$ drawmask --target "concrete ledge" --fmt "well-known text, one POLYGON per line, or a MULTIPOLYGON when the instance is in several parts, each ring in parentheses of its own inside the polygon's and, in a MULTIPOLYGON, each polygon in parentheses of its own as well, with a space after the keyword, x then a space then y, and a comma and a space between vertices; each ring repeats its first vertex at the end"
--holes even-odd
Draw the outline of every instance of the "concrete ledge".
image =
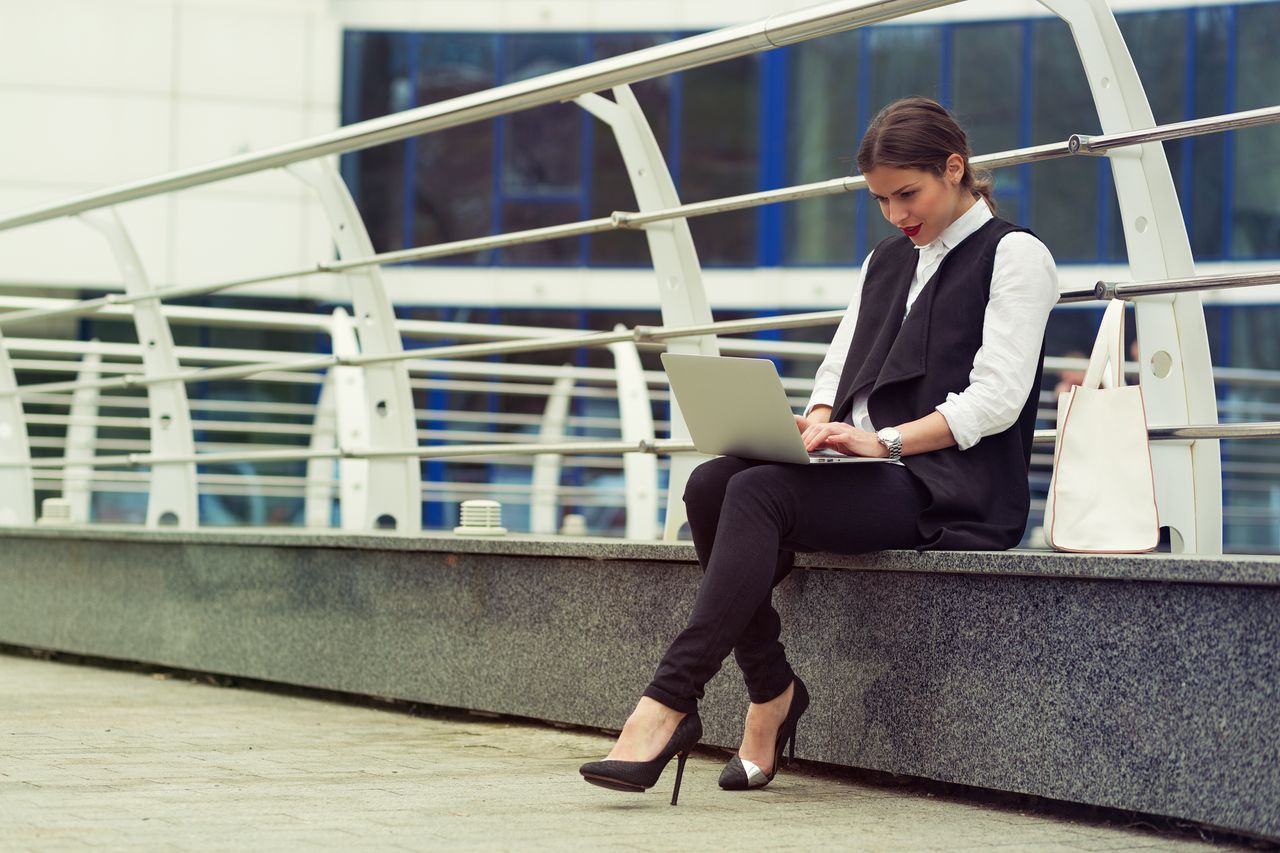
MULTIPOLYGON (((814 701, 798 732, 797 753, 809 759, 1187 819, 1280 839, 1280 559, 1062 555, 1039 552, 883 553, 850 557, 808 553, 775 594, 790 660, 810 685, 814 701)), ((447 534, 413 536, 247 531, 175 532, 98 528, 0 530, 0 642, 610 728, 619 727, 689 612, 700 574, 690 546, 609 540, 459 539, 447 534)), ((707 744, 736 745, 747 700, 732 659, 708 687, 702 706, 707 744)))

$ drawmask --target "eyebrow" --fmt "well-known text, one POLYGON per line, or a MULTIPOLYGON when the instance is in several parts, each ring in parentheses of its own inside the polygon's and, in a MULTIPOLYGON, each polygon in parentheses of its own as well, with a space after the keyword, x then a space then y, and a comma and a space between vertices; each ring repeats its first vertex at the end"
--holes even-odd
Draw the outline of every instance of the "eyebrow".
MULTIPOLYGON (((890 195, 894 194, 898 194, 907 189, 914 186, 914 182, 909 182, 908 184, 898 188, 890 193, 890 195)), ((883 198, 885 197, 872 192, 872 195, 877 198, 883 198)))

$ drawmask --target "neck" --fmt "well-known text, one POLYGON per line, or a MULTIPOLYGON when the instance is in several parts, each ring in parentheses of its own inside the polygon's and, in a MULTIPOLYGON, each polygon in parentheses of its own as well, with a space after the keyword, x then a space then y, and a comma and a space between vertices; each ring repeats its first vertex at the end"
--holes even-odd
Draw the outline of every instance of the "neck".
POLYGON ((962 194, 957 206, 954 216, 949 224, 952 224, 971 209, 975 203, 979 200, 979 197, 962 190, 962 194))

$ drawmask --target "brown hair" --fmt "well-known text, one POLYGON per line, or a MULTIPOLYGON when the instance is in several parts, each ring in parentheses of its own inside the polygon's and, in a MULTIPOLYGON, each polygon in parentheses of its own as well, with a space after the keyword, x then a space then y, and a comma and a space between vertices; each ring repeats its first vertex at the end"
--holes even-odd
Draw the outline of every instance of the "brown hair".
POLYGON ((954 153, 966 159, 960 187, 984 199, 993 212, 997 209, 992 194, 992 182, 989 172, 972 169, 968 162, 971 152, 965 132, 951 113, 936 101, 923 97, 908 97, 894 102, 883 108, 871 122, 860 143, 856 158, 857 167, 862 174, 879 166, 924 170, 939 176, 944 175, 947 159, 954 153))

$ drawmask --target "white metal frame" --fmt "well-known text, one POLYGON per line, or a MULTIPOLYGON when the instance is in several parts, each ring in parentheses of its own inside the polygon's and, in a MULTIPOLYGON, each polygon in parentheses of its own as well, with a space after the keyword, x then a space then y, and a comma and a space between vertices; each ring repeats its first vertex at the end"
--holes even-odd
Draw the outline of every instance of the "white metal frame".
MULTIPOLYGON (((1198 291, 1134 298, 1141 367, 1140 379, 1149 422, 1163 425, 1210 424, 1218 421, 1210 355, 1200 293, 1198 291)), ((1108 154, 1120 207, 1130 267, 1135 279, 1164 279, 1194 276, 1194 261, 1172 177, 1161 143, 1148 142, 1140 146, 1115 149, 1108 154)), ((1103 0, 1039 0, 1071 27, 1104 133, 1111 134, 1154 127, 1156 123, 1140 79, 1112 11, 1103 0)), ((1220 457, 1217 441, 1190 441, 1185 444, 1159 443, 1151 448, 1161 523, 1170 527, 1173 551, 1216 555, 1222 552, 1222 503, 1220 457)))
MULTIPOLYGON (((181 371, 169 326, 161 309, 158 293, 151 284, 123 221, 113 209, 82 212, 79 217, 106 239, 118 266, 129 297, 137 299, 133 306, 133 319, 141 351, 149 410, 151 444, 156 457, 177 459, 194 455, 194 439, 185 382, 172 378, 181 371)), ((198 501, 195 463, 188 461, 158 461, 151 464, 151 487, 148 495, 146 521, 148 527, 170 526, 188 529, 198 527, 198 501)))

